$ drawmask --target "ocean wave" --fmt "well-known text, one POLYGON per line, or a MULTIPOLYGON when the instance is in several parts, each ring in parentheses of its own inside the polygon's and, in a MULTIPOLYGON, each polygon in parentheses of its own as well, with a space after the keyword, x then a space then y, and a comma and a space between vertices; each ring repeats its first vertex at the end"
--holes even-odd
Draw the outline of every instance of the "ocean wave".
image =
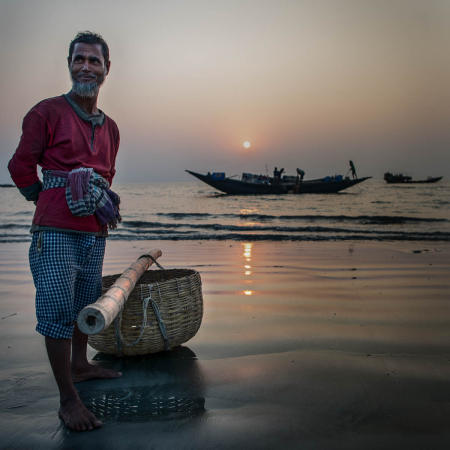
POLYGON ((212 218, 249 219, 262 221, 273 220, 296 220, 319 221, 340 221, 366 223, 389 224, 394 224, 428 222, 448 222, 449 220, 444 218, 405 216, 377 215, 360 215, 356 216, 342 215, 284 215, 254 214, 207 213, 206 213, 157 213, 156 216, 169 217, 175 219, 187 219, 192 217, 199 218, 212 218))
POLYGON ((11 223, 8 223, 4 224, 0 224, 0 229, 30 229, 31 225, 32 224, 23 224, 11 223))
MULTIPOLYGON (((365 233, 373 231, 382 234, 389 234, 398 232, 391 230, 373 230, 348 228, 328 226, 290 226, 268 225, 235 225, 229 224, 207 223, 191 224, 193 223, 167 223, 139 221, 123 221, 118 231, 127 231, 133 233, 157 232, 158 229, 161 233, 168 230, 181 229, 179 228, 201 230, 230 231, 275 232, 314 233, 312 232, 321 233, 335 232, 338 233, 365 233)), ((188 231, 177 231, 180 233, 188 233, 188 231)))
POLYGON ((450 241, 450 233, 444 233, 440 232, 432 233, 392 233, 380 234, 375 232, 371 233, 366 232, 359 234, 302 234, 298 235, 288 234, 255 234, 241 233, 205 234, 195 233, 189 235, 176 233, 168 234, 143 234, 139 235, 133 234, 125 234, 121 235, 115 234, 110 235, 109 239, 116 240, 219 240, 248 241, 347 241, 361 240, 372 241, 450 241))
MULTIPOLYGON (((142 229, 119 228, 115 231, 114 230, 114 234, 118 234, 120 235, 128 233, 137 234, 135 235, 142 234, 149 234, 147 233, 156 234, 173 234, 174 231, 171 229, 165 229, 153 228, 149 227, 145 229, 142 229), (148 229, 150 228, 152 229, 151 230, 148 229)), ((190 234, 195 232, 193 231, 185 231, 177 230, 178 235, 179 234, 190 234)))
POLYGON ((16 212, 8 213, 9 216, 30 216, 34 215, 34 211, 18 211, 16 212))
MULTIPOLYGON (((213 233, 209 234, 195 233, 185 234, 177 232, 175 233, 118 233, 110 234, 108 240, 121 241, 167 240, 180 241, 199 241, 214 240, 223 241, 227 240, 238 241, 301 241, 305 242, 326 241, 378 241, 382 242, 409 241, 438 242, 450 242, 450 233, 444 233, 440 232, 432 233, 390 233, 382 234, 375 232, 372 233, 368 232, 357 234, 299 234, 295 235, 291 234, 269 234, 229 233, 217 234, 213 233)), ((0 243, 15 243, 28 242, 32 239, 30 235, 0 235, 0 243)))

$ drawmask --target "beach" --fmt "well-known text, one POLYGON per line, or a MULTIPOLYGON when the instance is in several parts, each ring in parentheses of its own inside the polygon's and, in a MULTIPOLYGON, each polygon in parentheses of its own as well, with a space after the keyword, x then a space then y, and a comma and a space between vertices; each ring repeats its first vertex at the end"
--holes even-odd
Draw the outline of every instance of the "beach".
POLYGON ((28 243, 3 243, 0 264, 0 354, 0 404, 1 411, 0 444, 1 449, 148 449, 274 449, 447 448, 450 444, 450 297, 450 245, 446 242, 354 242, 108 241, 103 274, 121 273, 137 256, 155 247, 164 251, 160 263, 166 268, 191 268, 201 273, 204 305, 203 323, 195 337, 174 351, 144 357, 114 358, 89 349, 89 356, 97 362, 124 372, 119 380, 93 380, 76 385, 84 401, 104 423, 103 428, 83 434, 66 430, 57 418, 58 394, 45 353, 43 338, 35 332, 34 289, 27 261, 28 243))

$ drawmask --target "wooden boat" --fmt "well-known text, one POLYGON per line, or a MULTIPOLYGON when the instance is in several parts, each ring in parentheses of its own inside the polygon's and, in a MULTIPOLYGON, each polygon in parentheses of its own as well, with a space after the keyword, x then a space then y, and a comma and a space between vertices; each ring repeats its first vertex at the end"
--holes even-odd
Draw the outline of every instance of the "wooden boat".
POLYGON ((401 173, 397 174, 393 174, 387 171, 384 175, 384 179, 387 183, 392 184, 406 183, 411 184, 434 183, 439 181, 444 177, 429 177, 423 180, 413 180, 411 176, 406 176, 401 173))
POLYGON ((207 184, 218 190, 227 194, 242 195, 290 194, 323 193, 336 193, 367 180, 372 177, 367 177, 351 179, 341 175, 301 181, 296 176, 284 176, 278 181, 274 181, 273 177, 243 173, 241 180, 226 177, 224 173, 209 173, 205 175, 188 170, 185 171, 207 184))

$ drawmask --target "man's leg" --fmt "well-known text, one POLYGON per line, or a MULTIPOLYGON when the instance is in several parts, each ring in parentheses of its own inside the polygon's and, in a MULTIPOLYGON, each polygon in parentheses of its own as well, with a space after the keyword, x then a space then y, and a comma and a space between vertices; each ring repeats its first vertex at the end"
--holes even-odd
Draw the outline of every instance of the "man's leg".
POLYGON ((100 296, 102 292, 102 270, 105 247, 105 238, 92 236, 79 236, 79 270, 75 281, 74 302, 74 318, 75 324, 72 339, 72 375, 74 383, 95 378, 116 378, 121 376, 121 373, 113 370, 106 369, 100 366, 89 363, 87 359, 87 350, 88 336, 80 331, 76 323, 76 319, 81 309, 97 300, 100 296))
POLYGON ((73 330, 73 302, 75 277, 78 270, 76 259, 75 237, 68 233, 48 232, 34 233, 30 250, 30 265, 36 289, 36 313, 38 322, 36 328, 39 333, 45 336, 45 342, 50 363, 60 394, 60 402, 59 417, 63 420, 67 427, 77 431, 89 430, 101 426, 101 422, 83 405, 73 384, 71 373, 71 345, 73 330))
POLYGON ((71 339, 57 339, 45 337, 46 348, 53 373, 60 392, 60 403, 59 416, 64 422, 67 427, 76 431, 85 431, 100 427, 102 424, 84 405, 80 399, 77 391, 74 386, 71 376, 71 365, 70 361, 71 347, 71 339))
POLYGON ((72 374, 72 378, 74 382, 79 382, 97 378, 115 378, 120 377, 123 373, 104 368, 98 365, 94 365, 88 362, 87 355, 87 348, 88 336, 81 332, 75 323, 72 341, 72 362, 71 366, 72 374))

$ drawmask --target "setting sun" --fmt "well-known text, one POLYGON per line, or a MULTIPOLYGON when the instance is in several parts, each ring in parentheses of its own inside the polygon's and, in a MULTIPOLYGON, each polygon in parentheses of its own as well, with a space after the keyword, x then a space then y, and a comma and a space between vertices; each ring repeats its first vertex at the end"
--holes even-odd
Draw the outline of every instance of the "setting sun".
POLYGON ((242 144, 245 149, 249 149, 251 146, 251 142, 249 141, 244 141, 243 144, 242 144))

